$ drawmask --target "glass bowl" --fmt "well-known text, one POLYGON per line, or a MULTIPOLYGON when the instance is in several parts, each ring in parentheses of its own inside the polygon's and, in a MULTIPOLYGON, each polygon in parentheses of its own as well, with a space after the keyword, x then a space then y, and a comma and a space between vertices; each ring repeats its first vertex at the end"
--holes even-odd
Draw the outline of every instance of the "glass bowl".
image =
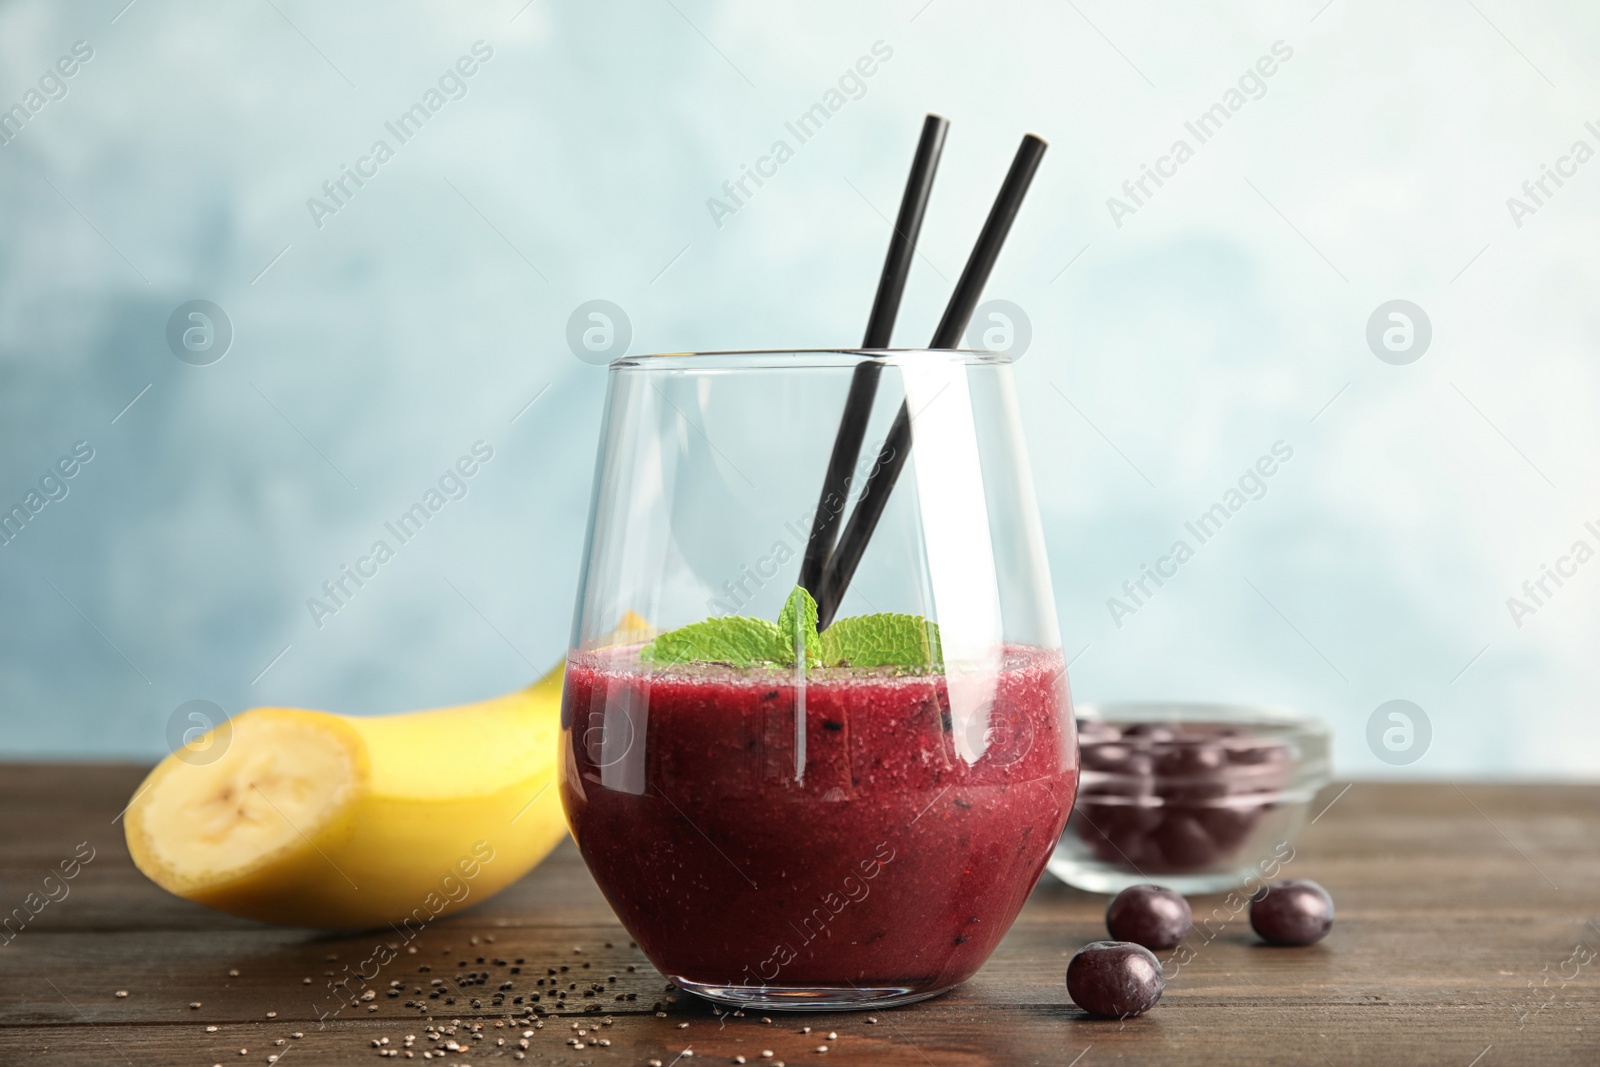
POLYGON ((1226 704, 1152 702, 1088 704, 1077 707, 1081 754, 1081 783, 1075 809, 1047 867, 1053 875, 1078 888, 1112 894, 1134 884, 1155 882, 1184 894, 1228 891, 1243 885, 1288 848, 1305 822, 1308 806, 1330 775, 1330 730, 1316 718, 1286 710, 1226 704))

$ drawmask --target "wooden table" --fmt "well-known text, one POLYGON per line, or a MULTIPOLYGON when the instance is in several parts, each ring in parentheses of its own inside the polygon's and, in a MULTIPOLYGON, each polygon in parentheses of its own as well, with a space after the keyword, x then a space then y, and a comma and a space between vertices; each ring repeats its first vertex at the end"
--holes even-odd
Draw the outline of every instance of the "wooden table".
MULTIPOLYGON (((116 817, 143 772, 134 766, 0 765, 0 910, 45 900, 42 878, 86 843, 93 853, 64 898, 46 903, 0 949, 0 1064, 257 1065, 274 1055, 305 1065, 381 1062, 372 1041, 417 1035, 415 1062, 422 1063, 424 1020, 402 1004, 434 977, 486 971, 489 979, 434 1010, 434 1021, 461 1020, 454 1038, 473 1047, 466 1063, 507 1062, 521 1033, 490 1000, 504 980, 527 992, 549 966, 605 989, 590 1000, 570 998, 578 1012, 544 1018, 529 1040, 526 1063, 646 1065, 652 1059, 682 1067, 745 1056, 750 1064, 1161 1064, 1439 1064, 1444 1066, 1600 1063, 1600 786, 1338 784, 1323 794, 1287 874, 1320 880, 1338 901, 1338 922, 1326 942, 1305 950, 1259 946, 1241 915, 1209 941, 1191 938, 1192 953, 1150 1015, 1123 1023, 1091 1020, 1069 1005, 1063 968, 1079 945, 1105 936, 1102 899, 1045 879, 992 960, 974 979, 938 1000, 880 1013, 723 1018, 692 996, 671 997, 612 916, 569 842, 520 884, 475 910, 431 928, 373 982, 405 981, 404 995, 332 1010, 326 975, 368 959, 381 935, 330 937, 238 921, 166 895, 131 866, 116 817), (569 1044, 577 1024, 588 1030, 581 1051, 569 1044), (478 1042, 466 1035, 475 1020, 484 1025, 478 1042)), ((1194 899, 1196 917, 1211 913, 1221 897, 1194 899)), ((429 1064, 464 1062, 454 1052, 429 1064)))

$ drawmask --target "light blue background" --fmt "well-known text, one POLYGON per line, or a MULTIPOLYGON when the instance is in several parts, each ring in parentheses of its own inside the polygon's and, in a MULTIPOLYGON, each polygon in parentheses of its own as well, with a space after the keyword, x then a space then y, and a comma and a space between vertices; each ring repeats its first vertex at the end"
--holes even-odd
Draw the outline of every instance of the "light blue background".
POLYGON ((667 2, 321 5, 292 0, 229 5, 113 1, 0 6, 0 107, 12 106, 80 39, 95 55, 0 153, 0 501, 10 506, 80 439, 96 456, 0 555, 0 709, 9 754, 156 757, 181 703, 296 704, 365 714, 476 699, 526 683, 564 651, 605 377, 566 349, 566 319, 580 302, 603 296, 629 312, 636 351, 848 345, 858 340, 923 111, 954 121, 896 342, 926 341, 1020 134, 1035 130, 1053 145, 988 292, 1027 310, 1034 342, 1017 370, 1067 651, 1079 700, 1162 696, 1266 702, 1307 709, 1335 724, 1341 774, 1591 777, 1600 772, 1598 563, 1590 563, 1517 628, 1505 602, 1597 521, 1596 239, 1600 237, 1600 161, 1589 163, 1517 227, 1505 202, 1600 119, 1600 14, 1574 3, 1269 4, 667 2), (1105 603, 1279 439, 1295 456, 1147 607, 1115 626, 1105 603), (479 439, 495 458, 320 631, 305 603, 479 439), (494 57, 320 229, 305 206, 480 39, 494 57), (719 228, 706 204, 880 40, 894 53, 830 122, 719 228), (1137 213, 1114 222, 1106 201, 1156 159, 1280 39, 1294 55, 1137 213), (173 308, 200 297, 226 308, 237 336, 224 360, 203 368, 174 359, 163 334, 173 308), (1395 297, 1421 304, 1433 322, 1432 347, 1409 367, 1380 363, 1364 341, 1368 315, 1395 297), (1435 736, 1419 762, 1390 768, 1367 750, 1367 717, 1393 697, 1423 706, 1435 736))

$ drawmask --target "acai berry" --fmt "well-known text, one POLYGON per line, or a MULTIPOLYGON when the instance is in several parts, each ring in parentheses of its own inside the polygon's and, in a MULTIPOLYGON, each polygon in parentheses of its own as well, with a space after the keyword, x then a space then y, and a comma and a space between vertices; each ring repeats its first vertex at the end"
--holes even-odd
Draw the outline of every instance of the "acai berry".
POLYGON ((1184 897, 1175 891, 1156 885, 1142 884, 1127 887, 1112 900, 1106 914, 1108 932, 1114 940, 1131 942, 1152 950, 1170 949, 1179 944, 1191 929, 1192 915, 1190 906, 1184 897))
POLYGON ((1250 921, 1257 934, 1273 945, 1304 946, 1320 941, 1328 932, 1334 920, 1334 904, 1328 892, 1316 882, 1307 880, 1288 880, 1266 886, 1253 897, 1250 908, 1250 921))
POLYGON ((1068 992, 1074 1003, 1091 1015, 1114 1018, 1124 1018, 1143 1014, 1157 1003, 1164 989, 1164 977, 1156 957, 1146 948, 1129 942, 1099 941, 1086 945, 1070 961, 1066 976, 1068 992))

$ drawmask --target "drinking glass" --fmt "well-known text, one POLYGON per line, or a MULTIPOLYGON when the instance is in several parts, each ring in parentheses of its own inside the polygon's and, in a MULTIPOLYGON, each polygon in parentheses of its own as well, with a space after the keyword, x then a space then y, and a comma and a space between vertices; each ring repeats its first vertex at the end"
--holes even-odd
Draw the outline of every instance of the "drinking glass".
POLYGON ((999 355, 945 351, 802 351, 651 355, 611 363, 563 700, 561 797, 576 841, 597 883, 644 954, 679 987, 725 1004, 790 1009, 863 1008, 915 1001, 947 990, 979 969, 1015 919, 1065 826, 1079 777, 1076 735, 1041 532, 1008 360, 999 355), (860 635, 914 631, 927 637, 924 663, 873 661, 883 648, 869 640, 834 663, 789 653, 789 663, 659 662, 647 643, 675 628, 729 616, 776 621, 794 592, 851 377, 865 360, 879 364, 878 387, 860 460, 841 493, 821 503, 842 513, 876 465, 896 411, 905 403, 913 426, 910 454, 836 613, 860 635))

